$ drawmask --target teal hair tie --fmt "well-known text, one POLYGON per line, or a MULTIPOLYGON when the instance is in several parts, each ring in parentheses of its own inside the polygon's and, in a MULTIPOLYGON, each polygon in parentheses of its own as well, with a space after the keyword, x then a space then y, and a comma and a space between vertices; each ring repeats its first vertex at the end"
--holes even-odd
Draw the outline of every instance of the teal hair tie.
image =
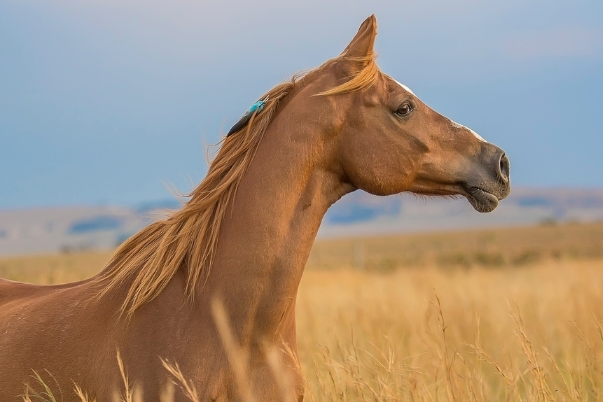
POLYGON ((260 112, 263 110, 265 103, 265 101, 261 100, 255 103, 251 106, 246 114, 249 113, 251 114, 252 113, 256 111, 259 113, 260 112))
POLYGON ((251 105, 249 109, 229 131, 226 136, 227 137, 241 130, 249 121, 254 113, 260 113, 263 109, 269 97, 267 97, 262 100, 260 100, 251 105))

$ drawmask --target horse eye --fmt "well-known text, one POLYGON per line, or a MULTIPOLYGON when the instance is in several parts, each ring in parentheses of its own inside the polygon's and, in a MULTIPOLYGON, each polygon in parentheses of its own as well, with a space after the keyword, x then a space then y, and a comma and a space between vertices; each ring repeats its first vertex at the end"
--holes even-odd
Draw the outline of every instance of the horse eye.
POLYGON ((409 115, 413 110, 413 106, 408 102, 406 102, 401 105, 398 108, 395 113, 400 116, 404 117, 409 115))

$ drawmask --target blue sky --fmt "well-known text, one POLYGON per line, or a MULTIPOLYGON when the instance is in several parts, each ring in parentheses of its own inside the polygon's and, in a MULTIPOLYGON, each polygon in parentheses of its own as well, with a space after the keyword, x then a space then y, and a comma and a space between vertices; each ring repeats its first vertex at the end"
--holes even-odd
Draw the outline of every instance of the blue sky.
POLYGON ((187 192, 206 172, 205 144, 214 143, 262 93, 298 71, 315 67, 340 53, 366 17, 375 12, 380 27, 376 45, 382 70, 409 86, 424 101, 443 114, 471 128, 506 150, 511 160, 513 185, 523 186, 603 187, 603 131, 600 118, 603 105, 603 1, 513 0, 502 2, 461 0, 401 1, 249 1, 137 0, 0 0, 0 208, 93 204, 133 205, 170 197, 166 184, 187 192))

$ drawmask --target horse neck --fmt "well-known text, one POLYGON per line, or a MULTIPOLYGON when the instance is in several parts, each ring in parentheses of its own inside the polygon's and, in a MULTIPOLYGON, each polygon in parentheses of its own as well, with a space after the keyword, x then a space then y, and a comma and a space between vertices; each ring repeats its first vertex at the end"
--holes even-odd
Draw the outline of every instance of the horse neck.
POLYGON ((331 171, 326 163, 324 150, 319 151, 320 141, 312 141, 320 137, 314 132, 303 132, 306 128, 293 125, 295 131, 285 129, 285 125, 291 127, 290 120, 277 116, 267 130, 252 163, 243 177, 232 205, 223 221, 215 262, 205 289, 210 297, 221 297, 237 334, 243 334, 241 341, 282 336, 282 331, 294 332, 293 324, 295 300, 302 273, 324 214, 330 205, 351 189, 341 182, 337 174, 331 171))

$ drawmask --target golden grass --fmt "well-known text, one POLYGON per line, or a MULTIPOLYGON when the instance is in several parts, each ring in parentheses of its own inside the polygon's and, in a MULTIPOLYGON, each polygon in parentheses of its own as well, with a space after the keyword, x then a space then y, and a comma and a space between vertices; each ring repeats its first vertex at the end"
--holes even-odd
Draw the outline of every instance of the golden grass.
POLYGON ((402 400, 425 401, 560 400, 593 401, 603 399, 603 260, 571 262, 551 262, 525 269, 509 270, 484 269, 444 271, 440 269, 400 270, 392 274, 367 273, 348 270, 307 272, 302 282, 298 299, 298 325, 300 358, 307 378, 308 400, 402 400))
POLYGON ((0 277, 11 280, 27 282, 47 285, 78 281, 92 276, 99 272, 110 259, 111 252, 86 252, 83 253, 10 257, 0 257, 0 277))
POLYGON ((368 270, 389 271, 399 268, 422 267, 426 266, 444 268, 460 267, 465 268, 478 267, 495 268, 528 266, 552 260, 557 261, 593 259, 603 259, 603 221, 602 223, 549 225, 460 231, 450 232, 380 236, 365 238, 324 240, 316 242, 307 265, 309 269, 329 269, 345 267, 355 267, 368 270))
MULTIPOLYGON (((551 401, 603 401, 603 260, 600 251, 603 246, 603 224, 591 224, 398 236, 385 238, 319 241, 316 245, 300 286, 297 307, 298 347, 306 384, 306 400, 313 401, 551 401), (403 256, 414 253, 419 257, 404 270, 403 256), (442 256, 461 255, 454 264, 442 256), (526 250, 537 257, 518 259, 526 250), (502 261, 477 256, 501 255, 502 261)), ((12 279, 49 281, 79 279, 77 266, 92 265, 80 276, 87 276, 100 269, 108 254, 84 254, 46 257, 25 257, 0 260, 0 276, 13 275, 12 279), (19 267, 23 268, 23 277, 19 277, 19 267)), ((181 385, 187 378, 172 361, 172 375, 181 385)))

